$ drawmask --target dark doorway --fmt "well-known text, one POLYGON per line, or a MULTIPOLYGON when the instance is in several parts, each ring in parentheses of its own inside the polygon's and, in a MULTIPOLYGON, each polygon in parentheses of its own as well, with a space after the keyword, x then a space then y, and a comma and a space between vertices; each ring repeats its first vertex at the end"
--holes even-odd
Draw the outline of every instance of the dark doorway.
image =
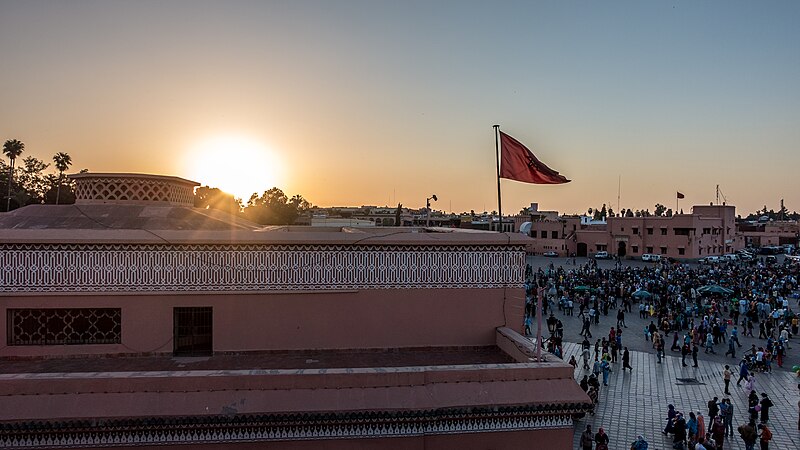
POLYGON ((587 244, 585 243, 578 243, 577 246, 577 256, 580 257, 586 257, 587 255, 587 244))
POLYGON ((213 316, 211 307, 175 307, 173 312, 174 324, 174 348, 173 352, 175 356, 208 356, 212 354, 213 350, 212 328, 213 316))
POLYGON ((625 257, 626 255, 626 244, 623 240, 618 243, 618 248, 617 255, 620 257, 625 257))

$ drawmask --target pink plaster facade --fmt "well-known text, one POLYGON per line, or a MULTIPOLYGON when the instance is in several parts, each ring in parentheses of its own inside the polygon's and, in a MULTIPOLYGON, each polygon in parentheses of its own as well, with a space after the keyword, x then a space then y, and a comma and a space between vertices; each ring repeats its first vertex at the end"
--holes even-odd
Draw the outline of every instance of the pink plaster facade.
POLYGON ((457 230, 397 229, 364 230, 257 226, 182 206, 189 181, 170 177, 124 176, 78 177, 89 186, 80 191, 91 197, 80 207, 27 207, 0 217, 0 309, 5 317, 0 327, 7 344, 0 349, 0 359, 17 369, 0 375, 0 422, 44 421, 53 424, 44 435, 29 426, 0 432, 0 446, 8 448, 134 445, 143 448, 182 443, 201 448, 486 448, 518 448, 533 439, 547 440, 551 449, 572 448, 572 416, 585 408, 589 397, 574 383, 572 367, 553 357, 535 362, 532 342, 520 335, 524 311, 525 238, 515 233, 461 232, 457 230), (204 310, 211 326, 196 325, 212 341, 205 353, 173 358, 176 342, 195 328, 179 325, 178 310, 204 310), (326 366, 304 356, 303 351, 339 358, 367 351, 393 358, 392 364, 367 367, 362 364, 326 366), (419 354, 442 355, 452 349, 455 356, 440 364, 419 354), (152 196, 144 186, 153 181, 160 186, 152 196), (95 327, 78 333, 76 329, 92 321, 95 327), (92 343, 101 327, 103 343, 92 343))
POLYGON ((540 220, 532 223, 531 235, 535 253, 540 254, 549 250, 557 251, 562 256, 575 253, 580 256, 590 256, 600 251, 606 251, 610 254, 630 258, 639 258, 646 253, 681 259, 695 259, 710 255, 729 253, 744 247, 744 237, 735 231, 735 207, 722 205, 695 206, 691 214, 676 215, 669 217, 608 217, 606 225, 581 225, 579 217, 562 217, 557 220, 540 220))
MULTIPOLYGON (((445 290, 361 290, 330 292, 154 295, 47 295, 1 296, 2 309, 30 308, 122 308, 122 344, 33 346, 5 346, 0 353, 1 357, 43 357, 81 355, 138 354, 171 354, 173 350, 173 307, 213 307, 213 351, 218 352, 276 351, 327 349, 478 346, 495 345, 495 327, 509 326, 520 332, 524 310, 504 300, 504 296, 525 297, 522 289, 499 290, 458 289, 445 290)), ((7 336, 7 321, 1 321, 0 335, 7 336)))
POLYGON ((738 231, 744 238, 747 246, 759 247, 770 246, 778 246, 787 244, 791 244, 797 249, 800 244, 800 223, 792 221, 778 221, 776 222, 771 222, 751 224, 743 224, 739 226, 738 231))

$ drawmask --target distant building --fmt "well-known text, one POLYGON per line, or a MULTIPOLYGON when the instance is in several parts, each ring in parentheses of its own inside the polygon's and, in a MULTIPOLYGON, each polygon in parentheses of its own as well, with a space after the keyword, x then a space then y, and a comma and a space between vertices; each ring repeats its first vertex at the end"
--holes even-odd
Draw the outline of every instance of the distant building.
POLYGON ((0 349, 0 448, 93 448, 130 447, 153 449, 180 444, 198 448, 291 449, 516 449, 547 441, 547 449, 572 449, 574 415, 586 409, 589 399, 573 379, 573 368, 552 355, 537 363, 533 343, 519 334, 523 325, 524 236, 429 227, 388 228, 259 226, 218 211, 192 208, 191 192, 196 183, 178 178, 136 174, 85 174, 74 176, 77 197, 75 205, 31 205, 0 215, 0 330, 6 341, 0 349))
POLYGON ((723 205, 699 205, 693 207, 692 213, 669 216, 625 217, 617 216, 607 217, 605 221, 595 221, 583 216, 562 216, 555 218, 550 216, 531 221, 530 236, 534 242, 529 247, 533 253, 540 254, 547 251, 555 251, 562 255, 589 256, 602 250, 621 257, 639 257, 645 253, 661 255, 678 259, 691 259, 711 255, 721 255, 744 247, 744 237, 736 233, 735 216, 735 207, 723 205))
POLYGON ((754 223, 742 222, 737 225, 737 231, 745 239, 745 246, 758 247, 792 245, 796 249, 800 244, 800 224, 796 221, 774 221, 770 222, 767 217, 767 221, 759 221, 754 223))

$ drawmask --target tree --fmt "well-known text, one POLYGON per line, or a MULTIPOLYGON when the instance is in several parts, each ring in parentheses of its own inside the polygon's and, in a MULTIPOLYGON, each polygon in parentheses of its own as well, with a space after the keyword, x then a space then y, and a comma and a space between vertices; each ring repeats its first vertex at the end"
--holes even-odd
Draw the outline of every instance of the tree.
POLYGON ((290 199, 286 195, 283 191, 274 186, 271 190, 265 191, 262 195, 252 194, 243 212, 245 216, 250 220, 257 223, 267 225, 288 225, 294 223, 300 213, 310 208, 311 204, 305 200, 302 196, 296 195, 290 199))
POLYGON ((663 216, 667 209, 663 204, 657 203, 655 206, 654 215, 657 216, 663 216))
POLYGON ((6 212, 10 210, 11 200, 11 190, 13 178, 15 162, 16 158, 20 156, 24 150, 25 146, 21 141, 14 139, 8 139, 3 146, 3 153, 10 159, 8 183, 6 212))
POLYGON ((208 186, 201 186, 195 190, 194 206, 203 209, 211 209, 224 211, 235 215, 240 213, 241 205, 237 199, 232 195, 224 192, 217 188, 212 188, 208 186))
POLYGON ((23 163, 22 167, 18 168, 19 174, 19 183, 20 187, 17 194, 17 199, 23 199, 20 205, 39 204, 44 202, 45 195, 51 187, 53 183, 52 175, 48 175, 43 173, 50 165, 32 155, 23 159, 23 163))
POLYGON ((401 218, 402 210, 402 204, 398 203, 395 213, 395 226, 402 226, 401 218))
POLYGON ((61 187, 63 179, 63 173, 70 167, 72 163, 71 158, 67 153, 63 152, 58 152, 53 156, 53 160, 56 168, 59 172, 58 177, 58 181, 56 199, 56 204, 59 204, 61 187))

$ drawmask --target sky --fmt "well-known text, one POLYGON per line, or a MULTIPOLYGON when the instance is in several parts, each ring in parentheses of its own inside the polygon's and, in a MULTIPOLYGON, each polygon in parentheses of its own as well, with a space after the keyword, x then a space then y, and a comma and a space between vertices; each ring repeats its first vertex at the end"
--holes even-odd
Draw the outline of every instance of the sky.
POLYGON ((503 213, 514 213, 536 201, 541 209, 575 213, 602 206, 652 210, 656 203, 676 208, 676 190, 686 194, 678 208, 715 201, 716 185, 742 215, 763 207, 779 210, 781 197, 790 211, 799 209, 800 127, 800 1, 692 1, 648 2, 532 1, 266 1, 114 1, 0 0, 0 139, 19 139, 26 144, 25 154, 49 161, 57 151, 71 154, 74 171, 151 173, 183 177, 245 197, 277 186, 290 196, 299 194, 316 206, 397 205, 419 208, 435 193, 434 209, 457 212, 498 210, 494 124, 529 147, 540 160, 574 181, 564 185, 536 185, 502 180, 503 213))

